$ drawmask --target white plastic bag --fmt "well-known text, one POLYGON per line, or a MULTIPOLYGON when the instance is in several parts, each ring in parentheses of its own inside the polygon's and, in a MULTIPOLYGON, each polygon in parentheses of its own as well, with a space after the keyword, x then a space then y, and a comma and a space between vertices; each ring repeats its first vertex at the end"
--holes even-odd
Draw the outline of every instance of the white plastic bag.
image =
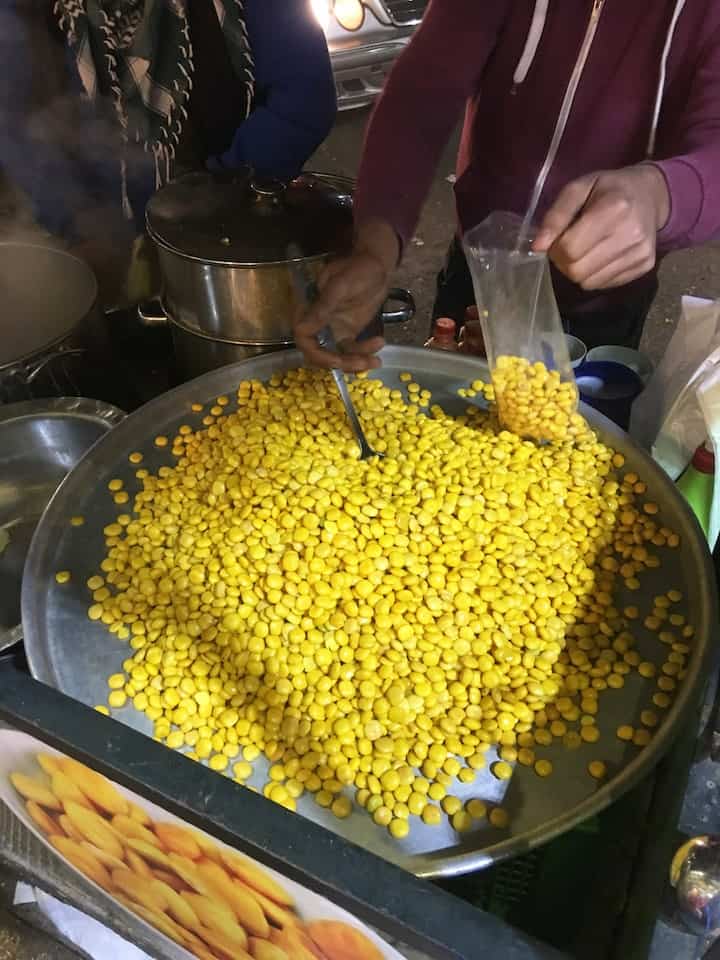
POLYGON ((699 394, 702 387, 713 385, 719 372, 720 348, 717 348, 692 376, 690 381, 681 391, 668 411, 657 436, 651 447, 652 456, 673 480, 677 479, 690 461, 697 447, 709 437, 709 426, 700 403, 699 394))
MULTIPOLYGON (((654 459, 673 480, 677 480, 691 460, 696 449, 706 441, 712 449, 718 465, 720 454, 720 303, 691 297, 683 297, 680 321, 664 356, 645 391, 634 405, 630 426, 630 435, 639 443, 650 450, 654 459)), ((713 549, 720 531, 720 470, 716 470, 708 535, 709 547, 713 549)))
POLYGON ((677 328, 661 361, 643 393, 634 404, 631 419, 629 433, 642 447, 652 451, 653 456, 673 480, 677 478, 691 458, 695 450, 709 434, 697 395, 697 389, 709 372, 720 364, 720 301, 715 302, 692 297, 683 297, 681 315, 677 328))

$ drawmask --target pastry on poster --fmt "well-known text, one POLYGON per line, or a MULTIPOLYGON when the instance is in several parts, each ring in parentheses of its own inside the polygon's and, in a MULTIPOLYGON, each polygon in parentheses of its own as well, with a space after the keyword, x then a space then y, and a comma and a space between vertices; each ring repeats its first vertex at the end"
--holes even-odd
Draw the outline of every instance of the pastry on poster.
POLYGON ((398 953, 336 906, 155 807, 121 789, 90 768, 66 756, 54 753, 32 738, 13 731, 3 731, 3 740, 12 739, 15 749, 22 740, 21 754, 12 747, 2 761, 7 773, 2 792, 10 808, 63 859, 121 905, 199 960, 403 960, 398 953))

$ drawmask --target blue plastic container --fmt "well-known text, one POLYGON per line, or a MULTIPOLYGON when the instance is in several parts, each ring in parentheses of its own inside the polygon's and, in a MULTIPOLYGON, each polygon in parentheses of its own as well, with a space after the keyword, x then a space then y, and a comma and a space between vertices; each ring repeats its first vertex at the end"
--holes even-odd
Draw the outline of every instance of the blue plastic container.
POLYGON ((643 381, 635 371, 621 363, 609 361, 586 361, 574 370, 581 400, 599 411, 625 430, 628 428, 632 404, 644 387, 643 381))

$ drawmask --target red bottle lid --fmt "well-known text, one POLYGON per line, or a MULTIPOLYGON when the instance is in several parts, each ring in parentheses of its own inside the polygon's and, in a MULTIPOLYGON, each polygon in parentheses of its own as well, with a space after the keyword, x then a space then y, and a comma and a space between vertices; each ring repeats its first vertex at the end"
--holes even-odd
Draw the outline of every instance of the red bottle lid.
POLYGON ((713 475, 715 471, 715 458, 712 450, 707 449, 706 444, 703 444, 698 447, 693 456, 691 463, 692 467, 701 473, 713 475))
POLYGON ((442 317, 436 320, 434 332, 437 337, 444 339, 453 338, 455 335, 456 325, 454 319, 442 317))

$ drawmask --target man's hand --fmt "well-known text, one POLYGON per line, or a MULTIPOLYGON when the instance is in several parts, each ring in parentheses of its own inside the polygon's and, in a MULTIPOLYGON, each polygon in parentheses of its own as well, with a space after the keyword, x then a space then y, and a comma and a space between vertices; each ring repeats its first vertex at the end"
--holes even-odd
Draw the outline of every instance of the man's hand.
POLYGON ((665 179, 661 171, 651 164, 642 164, 614 171, 599 172, 574 180, 562 190, 543 220, 533 247, 537 252, 547 252, 551 260, 560 271, 587 291, 621 286, 649 272, 656 263, 656 233, 666 224, 670 211, 670 199, 665 179))
POLYGON ((347 258, 330 263, 323 271, 318 279, 319 297, 309 310, 295 319, 295 342, 310 364, 326 368, 338 368, 348 372, 358 372, 380 366, 380 362, 375 355, 385 345, 382 337, 375 337, 359 344, 356 338, 371 322, 387 297, 390 273, 396 265, 399 253, 399 242, 394 230, 388 223, 375 221, 360 228, 353 253, 347 258), (319 347, 315 335, 329 325, 342 352, 336 354, 319 347))

